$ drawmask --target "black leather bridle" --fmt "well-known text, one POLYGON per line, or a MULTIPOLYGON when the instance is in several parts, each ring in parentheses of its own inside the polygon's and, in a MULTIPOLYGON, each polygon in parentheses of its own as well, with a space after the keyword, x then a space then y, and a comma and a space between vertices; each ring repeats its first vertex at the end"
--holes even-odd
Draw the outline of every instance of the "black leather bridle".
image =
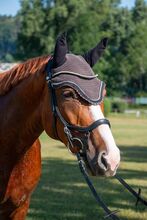
POLYGON ((80 149, 80 153, 83 154, 85 153, 87 147, 85 147, 86 145, 84 144, 82 139, 78 137, 74 137, 72 133, 72 131, 75 131, 81 133, 86 138, 87 138, 90 132, 99 126, 103 124, 107 124, 110 128, 110 123, 108 119, 105 118, 97 120, 88 126, 86 127, 76 126, 68 123, 63 117, 58 107, 57 102, 55 91, 55 89, 52 82, 52 60, 50 60, 47 65, 46 70, 46 79, 48 86, 49 89, 51 93, 51 105, 54 118, 53 129, 54 127, 54 134, 57 139, 60 139, 58 133, 56 125, 56 119, 59 118, 59 119, 62 123, 64 127, 64 132, 66 135, 69 144, 71 149, 74 147, 74 142, 76 142, 76 143, 80 149))

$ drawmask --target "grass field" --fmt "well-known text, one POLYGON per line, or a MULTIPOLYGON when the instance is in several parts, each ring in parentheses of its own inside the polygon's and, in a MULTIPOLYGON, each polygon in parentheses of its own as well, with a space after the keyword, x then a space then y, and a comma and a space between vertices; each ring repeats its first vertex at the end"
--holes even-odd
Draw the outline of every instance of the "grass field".
MULTIPOLYGON (((32 196, 31 204, 27 218, 27 220, 98 220, 103 219, 104 212, 102 210, 96 203, 79 170, 75 157, 70 154, 67 150, 60 142, 56 142, 50 139, 44 134, 41 136, 42 148, 42 176, 39 184, 32 196)), ((116 142, 121 151, 121 164, 118 172, 136 191, 140 186, 142 189, 142 195, 147 199, 147 117, 139 118, 121 115, 122 116, 114 115, 109 118, 112 125, 112 131, 116 140, 116 142)), ((118 181, 113 178, 92 178, 97 191, 108 205, 111 210, 119 209, 118 216, 123 220, 147 220, 147 208, 142 205, 140 203, 136 209, 135 205, 135 201, 132 196, 122 187, 118 181)))

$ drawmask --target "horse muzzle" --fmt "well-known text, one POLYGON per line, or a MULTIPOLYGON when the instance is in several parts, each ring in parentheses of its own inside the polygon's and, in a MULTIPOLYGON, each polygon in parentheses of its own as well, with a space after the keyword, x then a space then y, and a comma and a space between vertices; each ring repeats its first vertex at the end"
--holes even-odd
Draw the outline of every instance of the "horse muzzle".
POLYGON ((110 155, 107 155, 106 152, 102 151, 103 152, 95 153, 95 155, 91 160, 90 153, 91 152, 87 152, 86 157, 86 159, 83 159, 86 165, 86 167, 88 171, 88 173, 92 175, 93 176, 105 176, 110 177, 108 176, 113 176, 115 175, 120 162, 120 154, 118 150, 117 155, 117 157, 113 155, 113 157, 110 157, 110 155))

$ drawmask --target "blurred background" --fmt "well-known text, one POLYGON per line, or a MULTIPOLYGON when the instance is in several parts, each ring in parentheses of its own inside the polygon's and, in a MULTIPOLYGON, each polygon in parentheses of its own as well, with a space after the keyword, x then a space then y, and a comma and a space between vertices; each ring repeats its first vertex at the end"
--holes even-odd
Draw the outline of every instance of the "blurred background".
MULTIPOLYGON (((143 189, 143 195, 147 198, 147 1, 143 0, 39 0, 0 0, 0 72, 5 71, 17 63, 28 59, 34 57, 52 53, 56 38, 62 31, 67 31, 68 37, 69 50, 74 53, 81 54, 91 48, 104 37, 109 37, 108 47, 100 61, 93 69, 107 85, 107 94, 104 103, 105 115, 111 120, 113 134, 120 149, 122 161, 120 167, 119 172, 123 178, 125 178, 132 187, 137 190, 138 186, 143 189)), ((102 219, 103 213, 97 206, 84 181, 79 171, 74 157, 68 154, 67 150, 61 143, 53 141, 44 134, 41 136, 42 146, 42 178, 33 196, 27 220, 57 220, 90 220, 102 219)), ((125 220, 147 220, 147 210, 140 205, 136 210, 133 199, 114 179, 107 180, 103 179, 94 180, 95 186, 112 210, 119 209, 118 215, 125 220)))

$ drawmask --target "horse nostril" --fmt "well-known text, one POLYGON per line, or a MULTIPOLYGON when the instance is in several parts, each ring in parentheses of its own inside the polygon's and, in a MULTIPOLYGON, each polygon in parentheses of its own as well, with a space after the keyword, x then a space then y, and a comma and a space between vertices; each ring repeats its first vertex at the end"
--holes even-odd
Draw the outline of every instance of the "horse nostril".
POLYGON ((105 171, 109 170, 108 169, 108 165, 106 159, 103 157, 107 154, 105 153, 107 152, 103 151, 99 153, 98 160, 98 165, 101 166, 99 167, 105 171))
POLYGON ((103 164, 104 165, 106 170, 108 169, 108 165, 105 158, 104 159, 103 155, 101 159, 103 164))

